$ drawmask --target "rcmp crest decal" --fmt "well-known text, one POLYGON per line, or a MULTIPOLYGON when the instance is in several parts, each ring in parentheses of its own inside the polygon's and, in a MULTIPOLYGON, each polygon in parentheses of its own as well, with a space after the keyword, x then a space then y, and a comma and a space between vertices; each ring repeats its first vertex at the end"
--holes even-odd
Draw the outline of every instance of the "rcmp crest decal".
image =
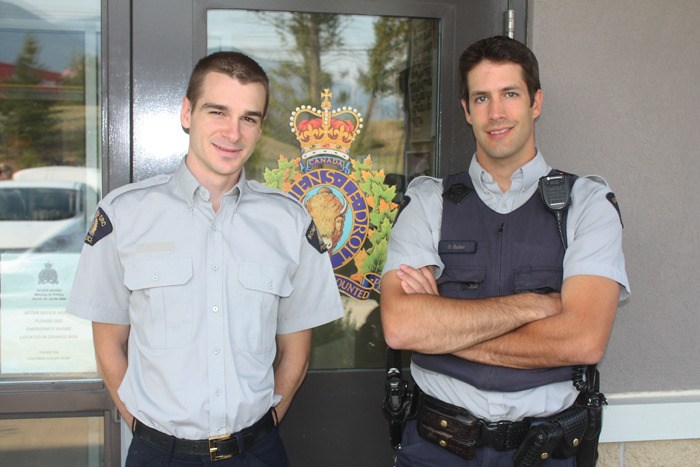
POLYGON ((46 262, 43 270, 39 272, 38 279, 38 285, 49 284, 58 284, 59 281, 57 271, 52 267, 52 263, 46 262))
POLYGON ((373 170, 370 154, 361 160, 350 157, 350 147, 363 126, 363 119, 357 110, 346 107, 331 110, 332 93, 327 89, 320 95, 323 99, 320 109, 306 105, 296 108, 290 118, 290 126, 300 144, 301 157, 289 158, 280 154, 277 168, 264 170, 265 184, 289 193, 302 203, 311 215, 317 228, 319 237, 328 251, 340 292, 355 299, 367 300, 373 291, 379 293, 380 276, 385 260, 389 233, 397 212, 397 204, 392 201, 395 196, 395 187, 386 185, 384 170, 373 170))

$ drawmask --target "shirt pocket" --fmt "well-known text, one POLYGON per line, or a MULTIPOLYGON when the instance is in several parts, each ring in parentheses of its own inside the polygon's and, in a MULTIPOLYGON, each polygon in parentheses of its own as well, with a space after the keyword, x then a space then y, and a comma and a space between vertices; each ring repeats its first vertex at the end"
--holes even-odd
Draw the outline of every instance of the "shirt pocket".
POLYGON ((230 325, 233 329, 234 345, 242 351, 256 353, 266 353, 274 351, 277 326, 277 317, 279 304, 281 297, 287 297, 293 292, 293 286, 285 268, 256 262, 242 262, 239 269, 240 297, 236 296, 232 306, 233 310, 230 325))
POLYGON ((514 279, 514 293, 532 292, 535 293, 544 293, 561 292, 563 273, 563 268, 552 266, 523 266, 515 270, 514 279))
POLYGON ((165 349, 180 348, 189 344, 193 334, 192 286, 192 260, 188 258, 149 258, 125 264, 125 285, 132 291, 130 316, 132 327, 139 339, 145 346, 156 349, 165 349))
POLYGON ((484 283, 486 276, 486 267, 473 266, 471 267, 453 267, 445 269, 437 281, 441 296, 456 298, 477 298, 482 296, 484 283))

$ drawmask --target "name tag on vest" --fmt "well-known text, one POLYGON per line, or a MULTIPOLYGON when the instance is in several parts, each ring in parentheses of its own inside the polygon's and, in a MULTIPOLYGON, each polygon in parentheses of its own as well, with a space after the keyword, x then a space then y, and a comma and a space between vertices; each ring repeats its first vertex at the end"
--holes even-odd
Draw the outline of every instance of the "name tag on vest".
POLYGON ((438 252, 440 255, 445 254, 472 254, 476 253, 477 249, 477 242, 468 240, 466 241, 439 241, 438 252))

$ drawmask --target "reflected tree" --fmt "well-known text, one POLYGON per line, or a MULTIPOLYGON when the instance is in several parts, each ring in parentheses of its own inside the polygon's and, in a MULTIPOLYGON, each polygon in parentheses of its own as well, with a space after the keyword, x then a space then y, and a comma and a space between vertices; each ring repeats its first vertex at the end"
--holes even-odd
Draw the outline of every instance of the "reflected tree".
POLYGON ((34 34, 27 34, 21 51, 16 60, 14 74, 2 81, 3 96, 0 100, 0 126, 4 135, 5 147, 9 159, 17 160, 19 165, 24 167, 47 164, 54 164, 60 162, 60 151, 56 151, 58 134, 55 130, 57 125, 56 110, 56 101, 45 88, 43 67, 38 60, 40 45, 34 34))
MULTIPOLYGON (((407 67, 409 19, 396 17, 381 17, 374 22, 374 32, 375 40, 374 45, 368 52, 368 68, 360 73, 359 77, 361 86, 369 96, 368 104, 364 112, 365 126, 371 120, 377 100, 382 97, 401 94, 399 80, 401 74, 407 67)), ((378 142, 368 140, 368 133, 361 134, 355 145, 359 153, 370 152, 371 148, 378 146, 378 142)))
MULTIPOLYGON (((275 15, 271 21, 280 39, 292 52, 288 59, 281 61, 271 74, 271 99, 275 102, 271 107, 266 123, 268 134, 296 146, 296 142, 290 131, 289 122, 289 113, 300 104, 320 104, 320 94, 324 88, 332 88, 333 82, 332 75, 323 69, 323 55, 331 49, 342 47, 343 43, 341 32, 345 21, 342 16, 333 14, 292 12, 284 15, 275 15)), ((271 20, 269 16, 260 15, 266 21, 271 20)))

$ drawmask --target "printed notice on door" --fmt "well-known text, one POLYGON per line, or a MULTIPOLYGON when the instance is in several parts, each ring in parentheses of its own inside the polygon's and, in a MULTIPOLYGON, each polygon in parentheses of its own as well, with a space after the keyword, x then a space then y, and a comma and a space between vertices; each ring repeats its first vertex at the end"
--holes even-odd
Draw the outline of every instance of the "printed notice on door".
POLYGON ((0 374, 33 373, 95 373, 96 369, 92 339, 91 322, 66 313, 66 304, 69 296, 79 257, 78 253, 32 254, 0 254, 0 374))

